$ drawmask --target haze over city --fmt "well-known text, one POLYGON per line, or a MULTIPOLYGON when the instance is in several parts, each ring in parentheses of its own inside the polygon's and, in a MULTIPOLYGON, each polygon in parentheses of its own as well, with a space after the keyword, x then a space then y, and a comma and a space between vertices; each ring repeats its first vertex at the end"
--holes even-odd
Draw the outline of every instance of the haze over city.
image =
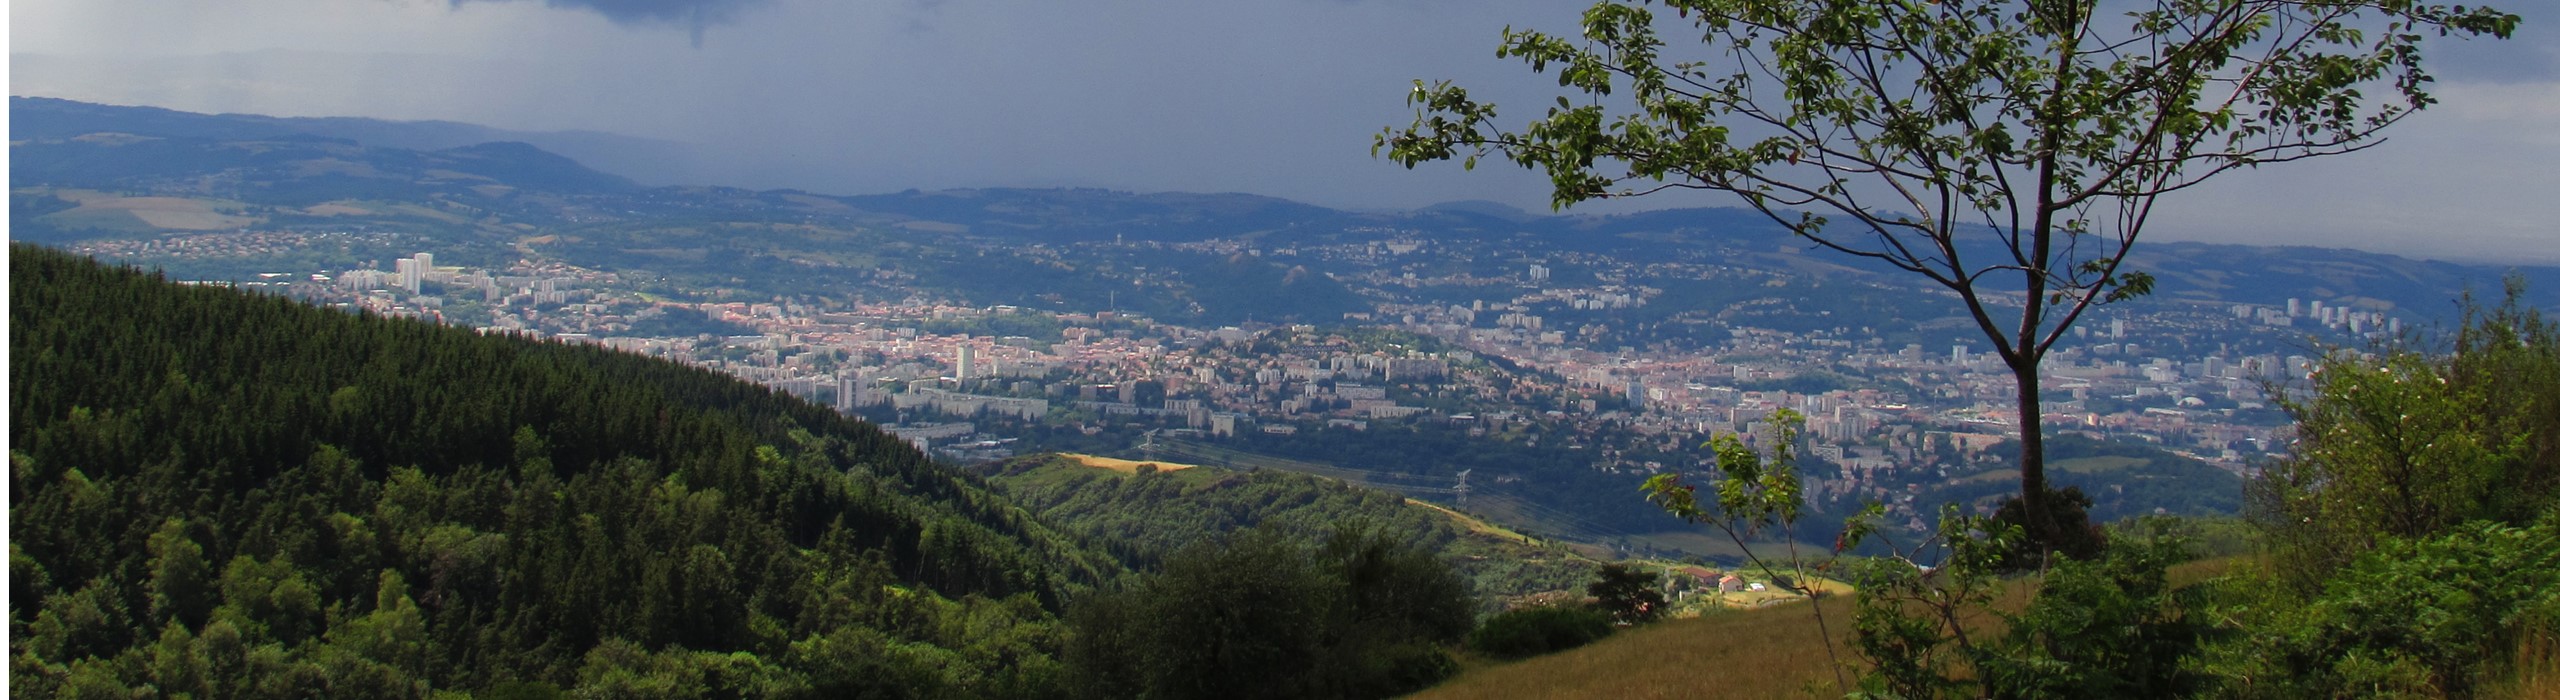
MULTIPOLYGON (((690 144, 712 157, 676 171, 623 173, 648 184, 713 184, 850 193, 985 186, 1086 186, 1133 190, 1242 191, 1348 208, 1406 208, 1459 199, 1492 200, 1538 212, 1547 206, 1544 178, 1509 167, 1413 173, 1370 156, 1369 141, 1382 127, 1411 120, 1402 98, 1414 79, 1451 79, 1494 98, 1524 120, 1555 95, 1552 80, 1492 54, 1504 26, 1570 31, 1579 5, 1512 1, 1486 3, 1293 1, 1247 4, 1123 2, 1016 5, 966 1, 826 3, 795 0, 621 3, 574 1, 253 0, 214 4, 143 0, 37 0, 13 5, 11 93, 211 112, 454 120, 517 130, 593 130, 690 144)), ((2421 258, 2560 263, 2560 200, 2547 196, 2560 164, 2560 36, 2530 16, 2513 41, 2431 43, 2427 57, 2442 103, 2390 132, 2389 142, 2362 154, 2232 176, 2172 200, 2155 238, 2360 248, 2421 258)), ((1726 200, 1651 198, 1577 212, 1727 204, 1726 200)))

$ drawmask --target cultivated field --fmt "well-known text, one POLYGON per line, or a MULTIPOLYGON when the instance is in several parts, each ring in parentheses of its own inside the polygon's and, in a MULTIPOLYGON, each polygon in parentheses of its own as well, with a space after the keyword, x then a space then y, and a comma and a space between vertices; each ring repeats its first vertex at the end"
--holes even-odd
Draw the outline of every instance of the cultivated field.
POLYGON ((1153 465, 1159 471, 1176 471, 1195 468, 1196 465, 1159 461, 1137 461, 1081 454, 1061 454, 1063 456, 1084 466, 1134 474, 1140 465, 1153 465))
POLYGON ((128 197, 93 191, 66 190, 53 193, 56 197, 80 203, 78 207, 44 217, 62 228, 134 232, 157 230, 178 230, 193 231, 235 229, 257 223, 258 219, 234 214, 241 209, 239 203, 215 200, 169 197, 128 197))

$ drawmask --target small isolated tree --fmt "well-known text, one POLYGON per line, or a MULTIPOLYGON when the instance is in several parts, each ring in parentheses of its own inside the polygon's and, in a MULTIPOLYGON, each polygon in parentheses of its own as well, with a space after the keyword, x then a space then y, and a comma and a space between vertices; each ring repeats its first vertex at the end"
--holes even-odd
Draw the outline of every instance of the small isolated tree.
POLYGON ((1651 2, 1602 1, 1585 12, 1579 37, 1506 30, 1498 55, 1520 59, 1584 100, 1561 96, 1543 117, 1514 130, 1500 125, 1494 106, 1447 82, 1414 85, 1415 122, 1380 134, 1374 146, 1401 164, 1496 155, 1551 176, 1554 205, 1675 190, 1724 191, 1817 246, 1889 265, 1952 290, 2016 380, 2023 504, 2034 528, 2051 533, 2040 429, 2038 366, 2066 330, 2091 308, 2148 293, 2153 278, 2123 265, 2163 196, 2240 168, 2347 153, 2376 145, 2382 131, 2431 103, 2419 49, 2429 36, 2509 36, 2519 19, 2493 9, 2393 0, 1663 0, 1673 17, 1656 17, 1651 2), (1666 44, 1664 31, 1695 32, 1696 46, 1666 44))
POLYGON ((1641 624, 1656 621, 1666 612, 1667 600, 1657 585, 1655 576, 1639 567, 1621 563, 1602 564, 1595 572, 1595 578, 1587 587, 1587 592, 1594 597, 1594 607, 1609 614, 1615 622, 1623 624, 1641 624))

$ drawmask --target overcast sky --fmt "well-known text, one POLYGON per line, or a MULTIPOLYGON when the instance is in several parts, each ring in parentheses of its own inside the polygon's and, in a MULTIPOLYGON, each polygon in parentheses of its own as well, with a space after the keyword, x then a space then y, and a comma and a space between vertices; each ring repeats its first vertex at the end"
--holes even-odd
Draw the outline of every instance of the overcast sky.
MULTIPOLYGON (((1481 198, 1544 209, 1544 179, 1509 167, 1404 169, 1369 156, 1372 135, 1413 115, 1401 100, 1415 78, 1452 79, 1525 115, 1554 97, 1553 81, 1491 54, 1504 25, 1570 31, 1579 3, 1550 0, 1350 0, 993 2, 985 0, 17 0, 10 5, 11 93, 202 111, 455 120, 521 130, 596 130, 701 144, 726 156, 719 183, 848 194, 974 186, 1092 186, 1134 190, 1245 191, 1346 208, 1399 208, 1481 198)), ((2235 175, 2172 200, 2151 234, 2161 238, 2353 247, 2426 257, 2560 263, 2560 30, 2560 15, 2528 17, 2517 40, 2431 48, 2443 103, 2396 129, 2390 143, 2365 153, 2235 175)), ((2548 0, 2506 0, 2506 9, 2530 13, 2548 0)), ((1648 207, 1722 202, 1645 200, 1648 207)))

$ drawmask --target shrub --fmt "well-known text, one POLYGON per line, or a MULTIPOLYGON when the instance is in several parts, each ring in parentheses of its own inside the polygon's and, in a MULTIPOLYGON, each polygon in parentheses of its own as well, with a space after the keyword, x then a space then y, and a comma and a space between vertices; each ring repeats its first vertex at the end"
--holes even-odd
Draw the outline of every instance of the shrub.
POLYGON ((1066 646, 1067 670, 1079 695, 1100 698, 1380 698, 1407 694, 1442 680, 1456 670, 1439 645, 1456 641, 1472 624, 1473 608, 1464 583, 1444 561, 1358 522, 1311 546, 1267 527, 1185 548, 1168 558, 1162 571, 1139 579, 1125 589, 1086 596, 1069 609, 1073 633, 1066 646))
POLYGON ((2055 530, 2048 536, 2041 536, 2028 520, 2024 501, 2014 496, 2003 499, 1993 517, 1994 522, 2015 526, 2025 536, 2013 540, 2007 554, 1994 566, 1999 571, 2010 573, 2036 570, 2050 564, 2052 554, 2084 562, 2099 560, 2107 550, 2107 535, 2103 527, 2091 522, 2089 512, 2094 505, 2094 500, 2075 485, 2058 490, 2046 489, 2046 499, 2055 530))
POLYGON ((1595 573, 1595 578, 1587 587, 1587 592, 1594 597, 1594 608, 1608 614, 1615 622, 1632 625, 1656 621, 1667 609, 1667 600, 1655 582, 1655 577, 1638 567, 1625 564, 1613 563, 1601 566, 1595 573))
POLYGON ((2560 328, 2520 302, 2521 284, 2510 280, 2505 303, 2487 310, 2466 302, 2464 323, 2440 352, 2410 342, 2378 354, 2336 353, 2323 362, 2307 392, 2284 402, 2301 423, 2295 457, 2272 462, 2251 485, 2249 512, 2264 530, 2286 582, 2303 594, 2316 594, 2327 579, 2387 538, 2423 539, 2476 519, 2521 526, 2560 505, 2560 328))
POLYGON ((1477 652, 1505 659, 1524 658, 1578 647, 1608 636, 1614 629, 1610 614, 1581 606, 1541 606, 1509 611, 1490 617, 1468 637, 1467 646, 1477 652))
POLYGON ((2560 609, 2560 521, 2522 528, 2491 522, 2471 522, 2426 539, 2388 539, 2326 581, 2326 590, 2307 604, 2253 621, 2252 635, 2226 654, 2231 670, 2224 674, 2277 695, 2336 697, 2374 693, 2377 688, 2453 697, 2470 697, 2480 682, 2501 673, 2500 661, 2560 609))

